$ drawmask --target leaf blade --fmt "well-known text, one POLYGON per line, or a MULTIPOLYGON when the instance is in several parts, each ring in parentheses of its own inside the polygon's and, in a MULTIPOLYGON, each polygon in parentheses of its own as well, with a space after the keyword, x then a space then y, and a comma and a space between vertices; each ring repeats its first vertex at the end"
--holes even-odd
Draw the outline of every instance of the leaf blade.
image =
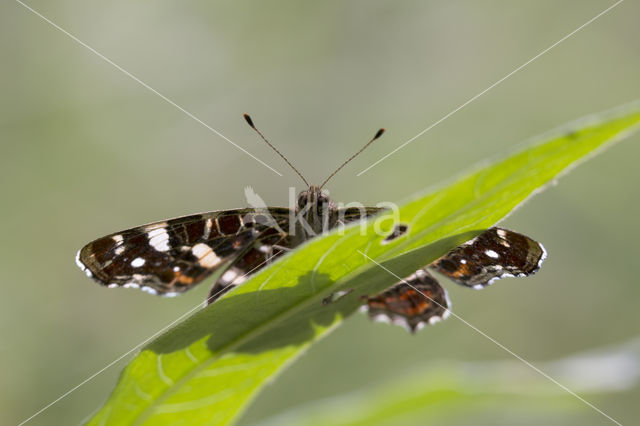
MULTIPOLYGON (((378 292, 398 281, 394 277, 380 271, 358 252, 363 252, 401 276, 407 275, 494 224, 574 163, 636 128, 640 122, 640 109, 636 106, 612 116, 602 115, 600 120, 532 145, 500 161, 481 167, 449 184, 413 198, 400 209, 400 221, 410 224, 409 234, 386 245, 380 244, 384 237, 373 233, 375 222, 366 223, 367 234, 360 235, 359 225, 347 228, 342 236, 337 232, 313 240, 261 271, 240 287, 172 329, 145 347, 125 369, 111 397, 88 424, 223 424, 231 422, 240 414, 260 388, 310 346, 337 326, 361 304, 359 296, 378 292), (351 294, 329 305, 322 304, 322 300, 333 291, 353 289, 351 294)), ((387 219, 381 228, 391 231, 392 221, 387 219)))

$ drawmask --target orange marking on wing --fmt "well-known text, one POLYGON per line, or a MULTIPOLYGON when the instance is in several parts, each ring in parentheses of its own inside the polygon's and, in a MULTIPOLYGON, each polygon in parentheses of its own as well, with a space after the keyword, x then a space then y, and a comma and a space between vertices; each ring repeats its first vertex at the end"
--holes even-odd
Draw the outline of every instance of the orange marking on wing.
POLYGON ((467 276, 471 275, 467 264, 460 264, 458 268, 455 272, 451 273, 451 275, 457 278, 461 277, 462 276, 467 276))

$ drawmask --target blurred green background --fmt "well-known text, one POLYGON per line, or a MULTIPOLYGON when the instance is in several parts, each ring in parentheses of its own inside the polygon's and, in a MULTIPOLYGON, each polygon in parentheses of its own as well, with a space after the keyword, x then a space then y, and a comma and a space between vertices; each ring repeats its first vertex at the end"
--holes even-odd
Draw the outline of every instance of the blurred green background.
MULTIPOLYGON (((300 181, 250 130, 240 114, 250 112, 258 126, 311 181, 319 182, 383 126, 389 132, 328 185, 334 200, 364 202, 397 201, 567 121, 637 99, 640 91, 640 4, 626 1, 360 177, 357 173, 614 3, 610 1, 377 1, 204 1, 108 2, 68 0, 53 3, 33 0, 27 4, 282 173, 281 178, 14 1, 0 5, 0 129, 1 337, 0 424, 17 424, 202 301, 208 290, 207 284, 177 299, 161 299, 136 291, 106 290, 84 276, 73 261, 76 250, 95 237, 148 222, 197 212, 246 206, 242 189, 250 184, 271 205, 287 205, 289 185, 302 190, 300 181)), ((640 296, 637 274, 640 201, 638 195, 640 140, 637 135, 587 163, 510 216, 503 224, 538 239, 551 254, 541 271, 533 278, 502 281, 480 293, 445 282, 457 314, 528 360, 541 363, 596 348, 622 344, 640 336, 637 306, 640 296)), ((412 337, 402 328, 372 323, 359 314, 314 348, 261 393, 240 423, 249 424, 317 400, 365 389, 445 361, 474 362, 511 359, 507 353, 453 317, 412 337)), ((532 416, 540 402, 510 408, 506 419, 499 404, 475 405, 468 415, 461 405, 453 417, 439 412, 437 424, 608 424, 608 420, 575 398, 569 398, 570 414, 532 416)), ((124 364, 124 359, 31 421, 32 425, 77 424, 105 400, 124 364)), ((598 392, 584 396, 618 421, 630 424, 637 420, 640 389, 635 381, 616 392, 598 392)), ((428 412, 406 423, 428 424, 428 412)), ((555 384, 542 380, 541 386, 558 395, 555 384)))

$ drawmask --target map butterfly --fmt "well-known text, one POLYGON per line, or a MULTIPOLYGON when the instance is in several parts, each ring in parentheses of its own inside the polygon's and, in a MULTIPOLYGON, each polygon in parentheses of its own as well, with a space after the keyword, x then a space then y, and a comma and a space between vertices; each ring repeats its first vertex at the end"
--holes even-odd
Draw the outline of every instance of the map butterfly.
MULTIPOLYGON (((240 209, 209 212, 152 223, 108 235, 89 243, 78 252, 76 262, 87 275, 108 288, 139 288, 149 293, 165 296, 175 296, 197 285, 215 272, 220 272, 207 298, 207 303, 212 303, 222 294, 245 281, 248 276, 272 262, 280 256, 328 229, 374 216, 383 209, 378 207, 358 208, 338 208, 322 191, 322 187, 344 166, 384 133, 383 128, 359 151, 348 159, 319 186, 312 186, 262 134, 254 125, 250 117, 245 114, 245 119, 261 138, 283 158, 309 187, 298 195, 295 208, 240 209)), ((413 332, 425 325, 446 318, 450 304, 446 291, 429 271, 433 270, 464 286, 480 289, 503 277, 527 276, 537 272, 546 256, 543 246, 526 236, 501 228, 491 228, 379 294, 365 299, 363 308, 372 319, 385 321, 400 325, 413 332)), ((389 242, 404 235, 409 229, 400 223, 384 241, 389 242)))

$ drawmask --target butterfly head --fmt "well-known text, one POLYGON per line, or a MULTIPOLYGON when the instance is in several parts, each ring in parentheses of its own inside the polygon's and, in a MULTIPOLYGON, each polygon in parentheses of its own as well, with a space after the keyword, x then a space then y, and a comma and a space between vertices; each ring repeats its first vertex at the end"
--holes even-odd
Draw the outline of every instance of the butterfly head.
POLYGON ((336 210, 336 206, 330 199, 327 194, 322 192, 321 188, 317 186, 311 186, 306 190, 299 193, 297 201, 296 210, 304 219, 310 228, 311 234, 322 233, 331 227, 330 222, 334 222, 330 219, 334 214, 336 210))
POLYGON ((322 192, 321 188, 317 186, 310 186, 308 190, 303 191, 298 195, 297 206, 298 211, 302 211, 306 210, 310 212, 312 211, 320 215, 324 212, 335 209, 335 205, 326 194, 322 192))

